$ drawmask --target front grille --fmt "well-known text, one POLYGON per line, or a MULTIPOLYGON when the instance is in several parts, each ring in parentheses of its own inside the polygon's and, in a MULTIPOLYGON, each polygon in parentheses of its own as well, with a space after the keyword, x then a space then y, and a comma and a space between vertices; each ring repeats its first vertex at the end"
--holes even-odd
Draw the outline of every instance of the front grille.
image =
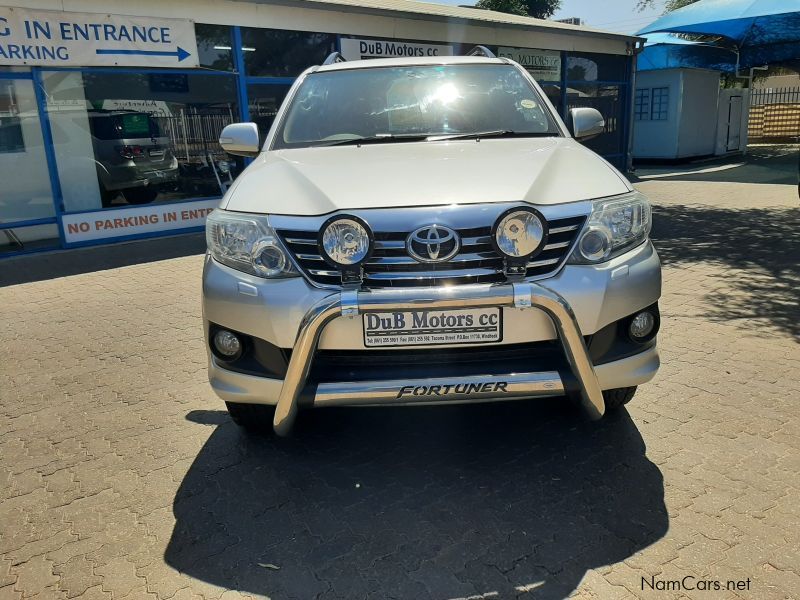
MULTIPOLYGON (((456 229, 461 239, 461 247, 458 254, 443 263, 420 263, 410 256, 406 249, 406 240, 411 231, 374 231, 375 245, 373 254, 364 266, 364 284, 372 288, 389 287, 428 287, 442 285, 457 285, 481 283, 497 283, 505 281, 502 257, 495 252, 490 242, 491 226, 464 229, 456 229)), ((317 244, 318 231, 290 229, 279 229, 277 232, 304 272, 314 283, 326 285, 337 285, 341 283, 340 272, 327 264, 321 256, 317 244)), ((526 277, 543 277, 557 270, 565 260, 584 221, 584 216, 549 220, 549 235, 546 247, 527 266, 526 277)))
POLYGON ((315 356, 308 379, 315 383, 346 381, 390 380, 398 378, 398 372, 402 372, 402 377, 412 379, 423 379, 433 376, 442 377, 478 375, 497 375, 518 372, 559 371, 566 380, 569 376, 569 366, 560 343, 555 340, 485 347, 467 347, 442 349, 344 350, 319 350, 315 356), (434 375, 431 369, 432 363, 438 366, 434 375))

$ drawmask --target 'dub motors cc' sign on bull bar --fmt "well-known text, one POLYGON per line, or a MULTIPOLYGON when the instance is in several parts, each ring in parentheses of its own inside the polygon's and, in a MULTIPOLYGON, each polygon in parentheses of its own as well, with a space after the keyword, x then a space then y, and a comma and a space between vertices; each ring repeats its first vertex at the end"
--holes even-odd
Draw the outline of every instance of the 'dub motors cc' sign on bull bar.
POLYGON ((0 65, 55 66, 105 66, 198 67, 198 62, 194 23, 188 20, 70 12, 40 11, 9 7, 0 7, 0 65))

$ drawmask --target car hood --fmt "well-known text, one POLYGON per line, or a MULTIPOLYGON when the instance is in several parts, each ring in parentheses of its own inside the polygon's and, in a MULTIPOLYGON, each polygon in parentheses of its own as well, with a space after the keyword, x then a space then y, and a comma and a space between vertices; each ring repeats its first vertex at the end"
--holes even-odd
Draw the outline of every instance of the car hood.
POLYGON ((293 215, 320 215, 339 210, 516 201, 522 201, 537 205, 557 204, 609 196, 629 192, 631 188, 627 181, 607 162, 571 138, 520 138, 367 144, 271 151, 260 154, 234 184, 222 205, 229 210, 258 213, 293 215))

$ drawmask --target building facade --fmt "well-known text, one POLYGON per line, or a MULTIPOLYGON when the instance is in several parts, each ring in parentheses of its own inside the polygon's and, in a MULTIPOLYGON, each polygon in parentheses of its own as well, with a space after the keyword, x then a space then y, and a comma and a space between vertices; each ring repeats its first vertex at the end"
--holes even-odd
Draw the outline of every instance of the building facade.
POLYGON ((307 67, 321 63, 330 52, 340 51, 347 60, 395 56, 430 56, 460 54, 479 44, 521 63, 535 76, 562 117, 573 106, 597 107, 606 118, 606 132, 586 144, 620 168, 627 163, 632 101, 631 84, 635 38, 546 21, 458 7, 393 0, 168 0, 131 3, 117 0, 17 0, 22 6, 0 6, 0 181, 0 256, 196 231, 246 163, 223 152, 217 141, 221 128, 235 121, 254 121, 264 135, 295 78, 307 67))

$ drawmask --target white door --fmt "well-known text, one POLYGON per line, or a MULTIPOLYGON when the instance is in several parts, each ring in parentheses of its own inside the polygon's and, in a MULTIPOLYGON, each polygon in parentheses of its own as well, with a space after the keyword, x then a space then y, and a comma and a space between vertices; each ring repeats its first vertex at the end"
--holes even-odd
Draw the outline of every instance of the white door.
POLYGON ((739 150, 741 141, 742 96, 732 96, 729 98, 728 117, 728 123, 726 149, 728 151, 734 151, 739 150))

